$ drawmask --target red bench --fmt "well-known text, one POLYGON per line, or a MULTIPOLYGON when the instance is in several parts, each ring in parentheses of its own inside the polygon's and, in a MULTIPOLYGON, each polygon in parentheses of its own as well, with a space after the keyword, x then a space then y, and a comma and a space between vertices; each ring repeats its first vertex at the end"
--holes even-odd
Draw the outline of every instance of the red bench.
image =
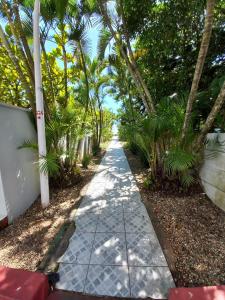
POLYGON ((210 286, 206 287, 186 288, 174 288, 170 290, 169 295, 169 300, 225 300, 225 286, 210 286))
POLYGON ((47 276, 43 274, 36 272, 31 272, 23 270, 9 268, 0 266, 0 300, 46 300, 49 294, 50 290, 47 276))

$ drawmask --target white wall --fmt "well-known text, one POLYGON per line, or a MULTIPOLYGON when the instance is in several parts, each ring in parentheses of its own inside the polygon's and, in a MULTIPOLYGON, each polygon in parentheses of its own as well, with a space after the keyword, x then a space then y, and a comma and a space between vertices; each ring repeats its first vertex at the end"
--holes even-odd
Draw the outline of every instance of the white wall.
POLYGON ((205 151, 205 156, 204 163, 200 171, 200 177, 205 191, 208 197, 219 207, 225 211, 225 133, 215 134, 217 133, 208 134, 208 139, 214 139, 217 137, 222 146, 208 146, 205 151))
POLYGON ((22 145, 25 140, 36 140, 36 131, 29 117, 29 112, 26 110, 2 104, 0 104, 0 169, 8 218, 9 222, 24 212, 37 198, 40 192, 39 187, 39 177, 37 165, 33 162, 37 160, 37 155, 31 149, 18 149, 18 147, 22 145))
POLYGON ((78 151, 78 157, 81 162, 84 157, 84 155, 91 155, 92 147, 92 137, 90 135, 86 135, 81 139, 78 151))
POLYGON ((6 206, 4 193, 2 181, 1 175, 1 171, 0 174, 0 221, 7 217, 7 210, 6 206))

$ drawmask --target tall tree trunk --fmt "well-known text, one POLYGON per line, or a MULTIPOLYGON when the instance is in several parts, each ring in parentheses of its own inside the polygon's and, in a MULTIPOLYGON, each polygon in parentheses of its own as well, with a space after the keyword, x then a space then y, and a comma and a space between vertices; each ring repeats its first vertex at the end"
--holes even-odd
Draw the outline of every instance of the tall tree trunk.
MULTIPOLYGON (((86 103, 85 112, 87 112, 89 103, 90 102, 89 95, 90 90, 89 85, 87 70, 85 59, 82 46, 80 41, 78 41, 78 46, 80 53, 81 57, 81 61, 84 74, 85 78, 86 90, 86 103)), ((84 123, 86 120, 85 118, 85 120, 84 123)))
MULTIPOLYGON (((122 21, 122 25, 128 50, 130 56, 132 67, 132 68, 135 72, 137 78, 145 94, 145 98, 147 102, 147 106, 148 106, 151 113, 156 113, 155 107, 153 101, 153 100, 147 86, 144 81, 142 77, 135 59, 133 53, 130 42, 129 35, 127 27, 126 20, 123 7, 123 2, 120 0, 119 0, 119 4, 121 12, 122 21)), ((156 149, 158 164, 160 167, 162 163, 161 158, 161 154, 160 147, 158 143, 156 143, 156 149)))
POLYGON ((42 39, 42 37, 40 40, 43 56, 45 63, 48 76, 49 85, 50 85, 51 94, 53 102, 54 104, 55 102, 55 95, 53 81, 51 69, 49 63, 48 58, 45 47, 44 43, 42 39))
POLYGON ((99 134, 98 147, 100 147, 102 139, 102 135, 103 123, 103 112, 102 107, 99 112, 99 116, 100 114, 99 119, 99 134))
POLYGON ((200 147, 201 148, 204 141, 206 135, 210 130, 217 115, 221 109, 225 101, 225 80, 217 98, 212 108, 210 113, 207 118, 205 123, 202 128, 200 133, 196 141, 195 146, 196 151, 199 151, 200 147))
POLYGON ((18 32, 22 42, 24 50, 25 50, 26 55, 28 62, 30 66, 31 71, 34 78, 34 63, 30 48, 29 47, 26 36, 25 36, 20 17, 19 10, 19 4, 18 0, 16 0, 14 1, 13 10, 15 15, 16 25, 18 28, 18 32))
POLYGON ((29 63, 25 54, 23 48, 20 38, 19 29, 15 21, 15 23, 14 24, 13 17, 13 13, 11 8, 4 0, 3 3, 3 10, 7 17, 10 28, 13 35, 15 39, 17 47, 18 47, 18 52, 21 57, 22 61, 24 62, 24 66, 26 70, 30 80, 33 89, 33 91, 35 87, 34 80, 34 76, 29 64, 29 63))
POLYGON ((145 93, 147 101, 148 101, 148 105, 150 108, 152 110, 150 111, 155 113, 155 108, 153 100, 147 86, 144 81, 140 72, 134 56, 130 42, 129 33, 127 27, 126 20, 123 7, 123 2, 120 0, 119 0, 121 12, 122 22, 123 29, 127 46, 131 61, 133 69, 135 70, 137 77, 145 93))
POLYGON ((98 102, 99 116, 99 130, 98 143, 98 147, 100 147, 101 140, 102 134, 103 119, 103 115, 102 106, 98 93, 96 96, 98 102))
POLYGON ((109 17, 107 12, 107 8, 106 8, 103 0, 99 1, 100 8, 102 15, 105 20, 106 23, 120 50, 121 54, 125 61, 127 65, 129 71, 134 81, 137 88, 139 94, 142 100, 146 110, 149 113, 153 112, 154 113, 155 113, 155 109, 152 100, 151 95, 150 98, 148 96, 150 95, 149 91, 146 95, 146 90, 143 88, 142 81, 140 83, 140 76, 141 76, 139 71, 137 65, 132 64, 125 50, 124 51, 124 46, 121 39, 118 36, 114 30, 111 23, 110 17, 109 17))
POLYGON ((64 44, 62 44, 63 59, 64 69, 64 86, 65 96, 64 107, 68 106, 67 105, 68 99, 68 79, 67 62, 67 56, 66 49, 64 44))
POLYGON ((34 95, 26 78, 15 55, 3 30, 0 24, 0 37, 3 44, 5 48, 6 49, 10 59, 11 59, 12 63, 14 66, 17 72, 26 92, 27 96, 31 106, 34 116, 36 116, 36 109, 35 104, 34 95))
MULTIPOLYGON (((61 47, 62 47, 63 58, 64 70, 64 87, 65 97, 63 105, 64 109, 65 108, 67 107, 69 95, 68 92, 68 73, 67 58, 67 54, 65 46, 66 45, 62 43, 61 47)), ((70 162, 69 160, 70 144, 70 136, 68 132, 66 135, 66 152, 65 167, 67 170, 68 172, 69 168, 70 162)))
MULTIPOLYGON (((78 40, 78 47, 80 52, 81 58, 81 62, 85 78, 86 90, 87 90, 86 99, 86 103, 85 108, 84 115, 81 126, 81 133, 84 129, 84 128, 88 111, 89 107, 90 98, 89 95, 89 84, 87 71, 85 59, 81 43, 78 40)), ((80 146, 80 142, 79 140, 77 147, 76 155, 75 157, 75 161, 77 161, 78 157, 78 151, 80 146)))
POLYGON ((185 139, 188 129, 190 123, 193 104, 196 98, 196 96, 198 89, 206 57, 209 45, 211 36, 213 23, 213 16, 215 4, 215 0, 208 0, 207 2, 206 15, 204 24, 204 28, 201 45, 200 48, 196 65, 190 93, 188 99, 186 109, 185 118, 182 130, 181 139, 182 143, 185 139))

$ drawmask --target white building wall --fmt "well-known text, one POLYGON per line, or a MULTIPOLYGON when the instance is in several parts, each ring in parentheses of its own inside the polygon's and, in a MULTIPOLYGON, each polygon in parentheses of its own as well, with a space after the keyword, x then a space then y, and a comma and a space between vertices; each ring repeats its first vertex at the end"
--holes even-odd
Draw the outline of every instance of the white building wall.
POLYGON ((217 133, 208 134, 208 139, 215 139, 217 136, 221 146, 209 146, 205 151, 205 156, 203 165, 200 171, 200 176, 202 183, 204 189, 208 197, 219 207, 225 211, 225 133, 215 134, 217 133))
POLYGON ((34 126, 31 121, 27 110, 22 109, 11 106, 0 104, 0 169, 6 208, 9 222, 24 212, 37 198, 40 192, 38 166, 33 162, 37 161, 37 153, 36 155, 32 149, 18 149, 18 147, 22 145, 25 140, 29 140, 33 141, 36 140, 36 132, 34 126))
POLYGON ((5 199, 3 187, 1 175, 1 172, 0 174, 0 221, 7 217, 8 213, 7 215, 7 211, 5 199))

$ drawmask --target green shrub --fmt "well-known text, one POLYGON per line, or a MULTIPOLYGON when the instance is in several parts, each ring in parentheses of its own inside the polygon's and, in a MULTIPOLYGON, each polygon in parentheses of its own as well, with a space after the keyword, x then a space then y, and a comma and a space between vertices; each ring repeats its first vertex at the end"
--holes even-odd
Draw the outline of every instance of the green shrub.
POLYGON ((136 155, 138 152, 138 148, 137 144, 132 141, 128 141, 128 142, 127 146, 130 151, 134 154, 136 155))
POLYGON ((152 176, 148 176, 144 181, 143 184, 146 189, 150 189, 153 185, 154 183, 151 177, 152 176))
POLYGON ((81 176, 81 169, 79 167, 75 166, 73 169, 73 174, 76 176, 81 176))
POLYGON ((98 155, 98 154, 101 150, 101 148, 97 145, 93 145, 92 150, 92 152, 94 156, 98 155))
POLYGON ((82 160, 82 164, 83 168, 86 168, 87 170, 89 163, 90 165, 91 157, 91 156, 86 154, 85 154, 82 160))

